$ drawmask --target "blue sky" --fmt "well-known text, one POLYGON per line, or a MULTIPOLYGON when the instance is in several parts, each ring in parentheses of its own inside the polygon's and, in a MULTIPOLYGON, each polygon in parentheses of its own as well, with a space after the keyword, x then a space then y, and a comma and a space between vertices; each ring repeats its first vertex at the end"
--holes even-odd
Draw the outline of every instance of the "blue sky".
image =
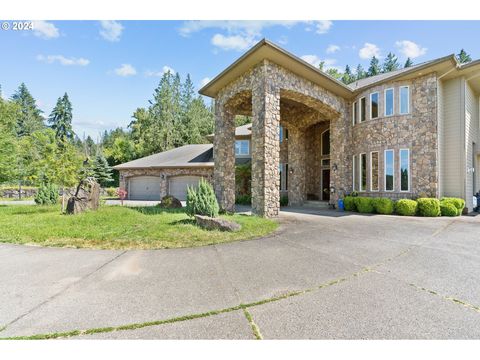
POLYGON ((0 42, 2 49, 0 60, 0 81, 4 97, 10 97, 21 82, 25 82, 45 114, 49 114, 58 97, 68 92, 74 108, 74 129, 81 138, 85 133, 96 139, 101 130, 127 126, 135 108, 147 106, 164 70, 171 69, 179 72, 183 80, 188 72, 197 88, 220 72, 260 39, 265 37, 315 65, 322 59, 329 66, 344 69, 346 64, 355 66, 360 62, 366 69, 371 55, 383 57, 390 51, 397 53, 402 64, 409 55, 415 63, 455 53, 464 47, 475 59, 480 58, 480 47, 477 36, 480 32, 480 21, 287 21, 110 21, 106 22, 88 21, 43 21, 34 23, 34 30, 15 31, 11 30, 0 30, 0 42))

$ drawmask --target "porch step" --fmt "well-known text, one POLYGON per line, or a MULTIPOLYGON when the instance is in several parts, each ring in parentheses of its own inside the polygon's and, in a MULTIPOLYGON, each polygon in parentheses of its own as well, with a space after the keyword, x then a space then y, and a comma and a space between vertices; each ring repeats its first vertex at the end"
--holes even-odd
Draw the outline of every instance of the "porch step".
POLYGON ((306 202, 305 200, 303 206, 305 207, 323 209, 328 209, 329 207, 328 201, 321 201, 311 200, 307 200, 306 202))

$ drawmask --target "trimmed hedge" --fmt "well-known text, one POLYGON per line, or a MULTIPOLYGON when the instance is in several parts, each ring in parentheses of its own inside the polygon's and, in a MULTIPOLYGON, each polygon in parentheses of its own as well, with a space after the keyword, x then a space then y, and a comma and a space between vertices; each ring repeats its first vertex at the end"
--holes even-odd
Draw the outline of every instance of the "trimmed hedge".
POLYGON ((54 184, 48 183, 46 184, 42 184, 39 188, 37 193, 34 199, 35 203, 39 205, 52 205, 57 203, 59 195, 58 189, 54 184))
POLYGON ((465 206, 465 202, 463 199, 459 198, 447 197, 445 197, 440 200, 441 205, 442 204, 450 204, 454 206, 456 208, 457 212, 456 216, 460 216, 463 212, 463 210, 465 206))
POLYGON ((376 213, 388 215, 392 214, 394 210, 394 204, 392 200, 388 198, 374 198, 373 201, 373 206, 376 212, 376 213))
POLYGON ((456 207, 452 203, 448 202, 442 202, 441 200, 440 205, 441 215, 444 216, 448 216, 453 217, 458 215, 458 211, 456 207))
POLYGON ((438 199, 434 198, 421 198, 417 199, 418 208, 418 212, 419 216, 428 217, 436 217, 441 215, 440 205, 440 201, 438 199))
POLYGON ((200 215, 212 217, 218 217, 219 213, 219 207, 212 185, 202 178, 199 182, 198 186, 196 189, 192 187, 188 186, 187 191, 186 212, 188 216, 200 215))
POLYGON ((350 196, 346 196, 343 200, 344 200, 344 207, 346 211, 357 211, 357 209, 355 203, 355 197, 350 196))
POLYGON ((415 200, 405 199, 399 199, 395 204, 395 211, 397 215, 406 216, 412 216, 416 215, 417 209, 417 203, 415 200))
POLYGON ((288 196, 286 195, 284 195, 280 197, 280 206, 288 206, 289 201, 288 200, 288 196))
POLYGON ((373 199, 368 197, 355 197, 355 205, 359 213, 374 213, 374 210, 373 199))

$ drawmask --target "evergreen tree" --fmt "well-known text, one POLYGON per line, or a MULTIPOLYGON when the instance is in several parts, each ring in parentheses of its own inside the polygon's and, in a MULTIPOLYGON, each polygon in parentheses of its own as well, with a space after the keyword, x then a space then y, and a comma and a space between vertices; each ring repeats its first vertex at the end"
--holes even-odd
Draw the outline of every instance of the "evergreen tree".
POLYGON ((338 80, 340 80, 342 78, 343 74, 335 68, 330 68, 325 71, 325 72, 332 77, 338 80))
POLYGON ((42 116, 42 111, 37 107, 36 102, 24 83, 22 83, 14 94, 12 95, 11 100, 20 106, 21 115, 17 119, 16 131, 18 136, 27 136, 37 130, 44 128, 44 120, 42 116))
POLYGON ((356 69, 356 79, 359 80, 367 77, 367 73, 366 72, 361 64, 358 64, 357 68, 356 69))
POLYGON ((396 56, 393 53, 389 52, 385 59, 383 66, 383 72, 386 73, 396 70, 399 68, 398 60, 396 56))
POLYGON ((88 135, 84 143, 84 151, 86 154, 86 156, 90 156, 96 152, 96 145, 93 139, 88 135))
POLYGON ((75 135, 72 128, 72 106, 69 100, 67 92, 63 97, 58 98, 56 105, 52 111, 49 117, 48 122, 51 128, 55 131, 57 140, 62 143, 73 140, 75 135))
POLYGON ((341 79, 343 83, 348 85, 354 81, 355 81, 355 77, 350 68, 349 65, 346 65, 345 71, 343 74, 341 79))
POLYGON ((370 65, 367 73, 369 77, 370 76, 374 76, 380 74, 381 70, 379 64, 379 60, 374 56, 373 56, 370 62, 370 65))
POLYGON ((404 65, 404 68, 407 68, 413 66, 413 62, 410 57, 408 57, 404 65))
POLYGON ((324 71, 325 61, 320 61, 318 67, 321 71, 324 71))
POLYGON ((462 64, 467 63, 472 61, 472 59, 470 55, 462 48, 458 55, 457 56, 458 61, 462 64))
POLYGON ((113 181, 112 174, 112 169, 108 163, 106 159, 100 151, 96 155, 94 160, 92 164, 92 168, 93 176, 101 186, 105 186, 109 183, 113 181))

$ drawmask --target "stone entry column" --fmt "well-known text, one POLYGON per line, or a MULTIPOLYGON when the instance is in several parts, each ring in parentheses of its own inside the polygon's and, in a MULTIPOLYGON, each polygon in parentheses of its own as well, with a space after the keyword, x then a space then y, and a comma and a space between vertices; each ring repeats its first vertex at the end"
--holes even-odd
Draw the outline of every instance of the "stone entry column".
POLYGON ((222 103, 215 103, 215 125, 214 148, 214 189, 221 209, 228 212, 235 212, 235 145, 235 116, 233 112, 228 110, 222 103))
POLYGON ((306 155, 305 142, 305 131, 293 127, 289 127, 288 151, 289 171, 288 178, 289 184, 288 195, 289 205, 294 206, 300 206, 304 204, 306 188, 305 183, 305 170, 306 163, 305 159, 306 155))
POLYGON ((256 79, 252 93, 252 212, 258 215, 266 217, 274 217, 278 215, 280 205, 279 154, 280 93, 280 89, 273 83, 273 78, 268 76, 266 69, 261 77, 256 79))

